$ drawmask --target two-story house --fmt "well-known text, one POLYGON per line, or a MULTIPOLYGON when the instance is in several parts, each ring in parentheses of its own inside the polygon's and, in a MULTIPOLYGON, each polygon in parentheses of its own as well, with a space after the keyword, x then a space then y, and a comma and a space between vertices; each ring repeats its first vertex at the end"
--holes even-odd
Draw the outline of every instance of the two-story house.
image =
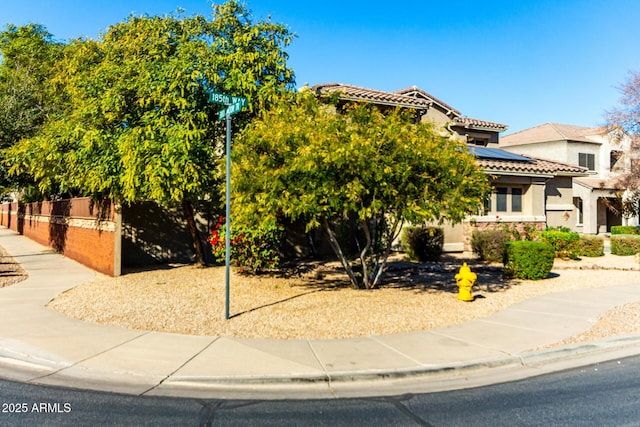
POLYGON ((461 224, 445 224, 445 251, 467 251, 471 249, 470 240, 473 231, 507 225, 530 226, 543 230, 547 223, 547 205, 571 204, 572 177, 586 176, 586 169, 578 166, 529 156, 517 155, 499 148, 499 134, 507 129, 507 125, 463 116, 459 111, 425 91, 414 86, 394 92, 389 92, 336 83, 316 84, 312 89, 319 95, 337 94, 341 103, 366 102, 374 104, 383 109, 399 107, 416 110, 416 120, 432 122, 467 143, 468 150, 477 156, 479 165, 485 170, 493 187, 492 194, 478 214, 468 218, 461 224))
POLYGON ((523 155, 544 157, 558 161, 579 165, 588 169, 589 175, 585 177, 573 177, 571 200, 564 198, 561 204, 547 204, 549 226, 565 226, 582 233, 595 234, 608 232, 613 225, 638 225, 638 215, 624 218, 614 209, 619 202, 616 180, 619 176, 629 170, 630 163, 629 150, 630 142, 628 138, 614 139, 604 127, 593 128, 552 123, 547 123, 504 136, 500 140, 500 147, 504 150, 523 155))

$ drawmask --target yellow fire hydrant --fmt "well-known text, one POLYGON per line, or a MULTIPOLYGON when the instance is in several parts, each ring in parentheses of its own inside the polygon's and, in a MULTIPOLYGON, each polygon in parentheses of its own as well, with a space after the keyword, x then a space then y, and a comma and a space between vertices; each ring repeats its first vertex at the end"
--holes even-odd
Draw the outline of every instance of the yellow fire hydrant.
POLYGON ((476 273, 472 273, 466 262, 464 262, 459 271, 455 276, 456 281, 459 288, 459 293, 457 299, 464 301, 473 301, 472 288, 477 278, 476 273))

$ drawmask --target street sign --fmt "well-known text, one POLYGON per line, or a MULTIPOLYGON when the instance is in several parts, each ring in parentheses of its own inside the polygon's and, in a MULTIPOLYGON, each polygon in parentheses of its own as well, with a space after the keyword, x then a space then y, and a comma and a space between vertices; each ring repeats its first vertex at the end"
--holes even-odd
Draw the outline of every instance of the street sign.
POLYGON ((210 93, 209 91, 209 102, 220 104, 228 105, 232 103, 231 99, 231 95, 224 94, 211 91, 210 93))
POLYGON ((239 102, 243 104, 242 106, 245 107, 248 105, 247 98, 239 96, 234 96, 222 93, 210 91, 209 94, 209 102, 226 105, 231 105, 239 102))
POLYGON ((228 106, 224 109, 218 112, 218 119, 221 120, 225 119, 227 115, 232 115, 242 110, 242 108, 246 107, 247 106, 247 102, 246 98, 242 98, 243 100, 244 101, 235 102, 228 106))

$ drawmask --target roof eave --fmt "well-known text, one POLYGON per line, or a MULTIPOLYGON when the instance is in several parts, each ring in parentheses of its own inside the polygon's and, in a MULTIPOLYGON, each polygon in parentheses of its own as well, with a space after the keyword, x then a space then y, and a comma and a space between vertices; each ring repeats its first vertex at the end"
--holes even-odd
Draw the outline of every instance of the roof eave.
POLYGON ((489 168, 483 168, 483 171, 487 174, 491 175, 510 176, 534 177, 539 178, 554 178, 555 175, 550 173, 543 173, 520 171, 513 171, 497 169, 489 168))
POLYGON ((468 125, 464 128, 475 130, 480 130, 498 132, 502 132, 508 129, 508 126, 497 126, 493 127, 487 126, 482 126, 468 125))
MULTIPOLYGON (((409 108, 419 110, 427 110, 430 105, 421 105, 398 102, 388 101, 374 99, 370 99, 362 97, 345 96, 341 91, 339 97, 339 99, 343 101, 356 102, 364 102, 379 105, 383 105, 387 106, 409 108)), ((333 91, 333 93, 339 92, 340 91, 333 91)))
POLYGON ((497 132, 502 132, 508 129, 508 125, 504 125, 496 123, 494 126, 486 126, 470 123, 466 123, 458 120, 454 120, 453 126, 462 127, 460 128, 475 130, 479 130, 497 132))
POLYGON ((572 172, 562 171, 563 172, 558 172, 554 175, 558 176, 577 177, 586 177, 590 175, 589 173, 572 172))

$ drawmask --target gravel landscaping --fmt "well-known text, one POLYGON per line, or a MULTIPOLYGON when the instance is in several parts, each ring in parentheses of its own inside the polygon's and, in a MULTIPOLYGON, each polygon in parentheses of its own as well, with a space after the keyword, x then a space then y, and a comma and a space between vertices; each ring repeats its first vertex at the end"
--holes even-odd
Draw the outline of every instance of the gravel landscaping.
MULTIPOLYGON (((306 263, 282 272, 257 276, 231 274, 230 319, 224 319, 225 296, 224 267, 201 268, 190 265, 172 265, 150 270, 128 271, 121 277, 113 278, 97 274, 96 279, 63 293, 49 303, 49 307, 77 319, 135 329, 191 334, 251 338, 277 338, 282 339, 305 338, 339 338, 398 333, 437 328, 487 316, 526 299, 553 292, 625 284, 640 284, 640 270, 637 257, 622 257, 608 254, 603 257, 582 259, 577 261, 556 260, 551 276, 541 281, 508 281, 503 279, 501 265, 484 265, 462 255, 448 256, 439 264, 417 264, 397 258, 391 263, 381 288, 370 291, 352 289, 337 263, 306 263), (478 275, 473 302, 458 301, 454 277, 463 261, 467 261, 478 275)), ((621 335, 640 333, 640 301, 615 308, 602 316, 592 329, 557 344, 568 344, 621 335)), ((29 276, 0 246, 0 287, 13 285, 29 276)))
MULTIPOLYGON (((245 338, 313 339, 340 338, 399 333, 436 328, 484 317, 532 297, 553 292, 623 284, 640 284, 640 272, 635 258, 610 255, 598 258, 569 261, 557 260, 550 278, 539 281, 507 281, 503 279, 501 265, 487 266, 461 256, 452 256, 437 264, 418 264, 396 259, 391 263, 381 288, 369 291, 352 289, 337 263, 310 263, 297 266, 297 270, 259 276, 231 275, 230 319, 224 319, 225 290, 224 267, 201 268, 189 265, 172 265, 165 268, 145 271, 131 271, 117 279, 100 275, 94 280, 62 294, 50 303, 49 307, 75 318, 129 328, 177 333, 245 338), (472 269, 478 276, 473 302, 457 301, 457 288, 454 278, 463 260, 469 261, 472 269)), ((617 308, 603 316, 593 329, 567 343, 640 332, 640 302, 617 308)))

